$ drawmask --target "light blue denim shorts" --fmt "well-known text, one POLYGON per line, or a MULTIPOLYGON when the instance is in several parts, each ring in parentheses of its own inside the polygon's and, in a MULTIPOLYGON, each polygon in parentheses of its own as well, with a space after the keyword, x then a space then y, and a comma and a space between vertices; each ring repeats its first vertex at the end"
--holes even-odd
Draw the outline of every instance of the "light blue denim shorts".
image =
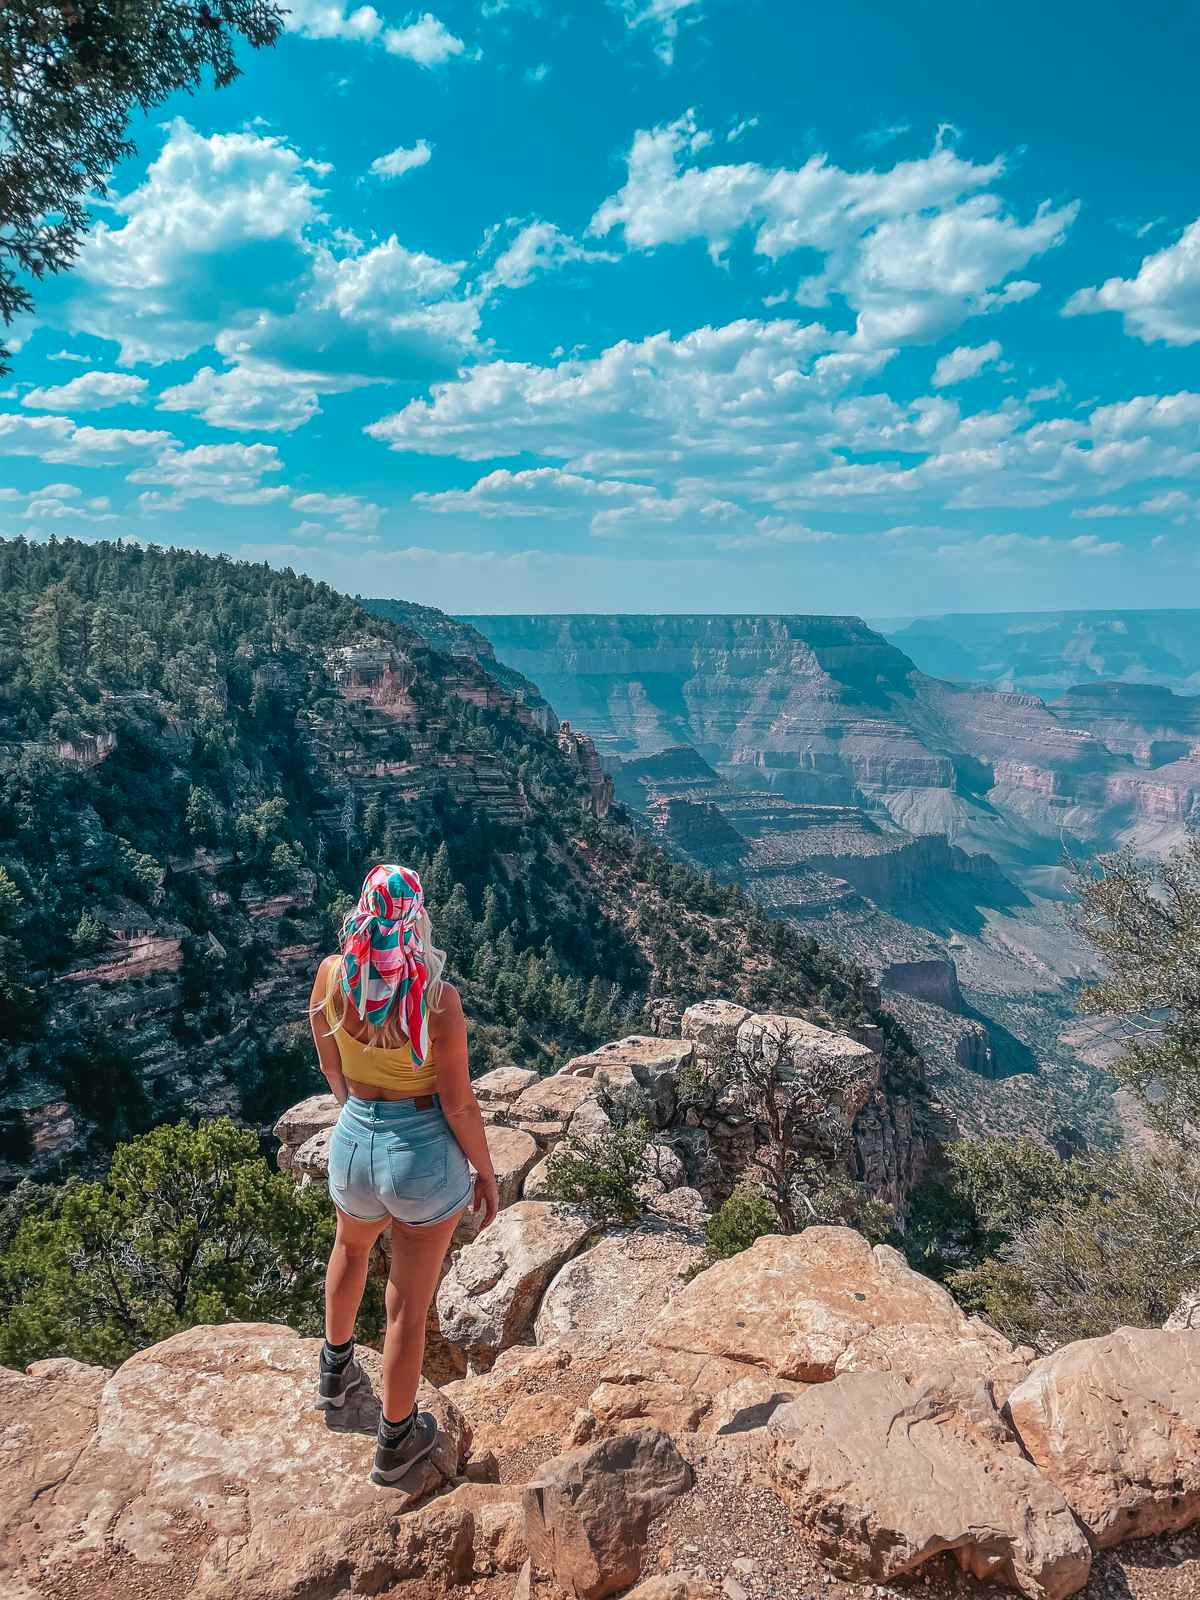
POLYGON ((474 1190, 470 1165, 453 1134, 435 1094, 433 1106, 420 1110, 410 1101, 368 1101, 351 1096, 343 1106, 332 1135, 329 1150, 329 1192, 336 1206, 350 1216, 363 1221, 382 1221, 386 1216, 413 1226, 431 1225, 447 1219, 466 1206, 474 1190))

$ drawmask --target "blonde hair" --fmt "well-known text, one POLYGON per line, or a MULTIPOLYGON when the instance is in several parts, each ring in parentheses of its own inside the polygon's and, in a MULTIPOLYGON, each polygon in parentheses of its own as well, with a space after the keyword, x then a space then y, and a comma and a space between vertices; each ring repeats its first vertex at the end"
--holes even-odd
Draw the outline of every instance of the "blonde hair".
MULTIPOLYGON (((429 1014, 434 1013, 439 1007, 447 952, 434 945, 431 920, 424 906, 417 916, 417 928, 429 977, 425 989, 429 1014)), ((344 957, 340 947, 331 964, 327 980, 327 999, 314 1007, 314 1012, 324 1011, 328 1006, 330 1032, 336 1033, 343 1026, 349 1002, 342 985, 344 957)), ((398 1049, 409 1040, 403 1026, 401 1007, 397 1005, 392 1008, 382 1025, 377 1026, 367 1023, 367 1047, 398 1049)))

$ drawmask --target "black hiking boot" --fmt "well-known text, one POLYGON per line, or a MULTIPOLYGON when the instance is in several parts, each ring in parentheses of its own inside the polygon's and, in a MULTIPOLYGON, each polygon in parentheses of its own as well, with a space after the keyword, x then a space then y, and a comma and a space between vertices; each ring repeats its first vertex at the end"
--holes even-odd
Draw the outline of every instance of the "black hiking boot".
POLYGON ((342 1364, 336 1366, 329 1363, 323 1349, 319 1364, 318 1395, 314 1403, 314 1409, 329 1409, 340 1408, 344 1405, 346 1397, 363 1379, 363 1371, 352 1356, 342 1364))
POLYGON ((399 1446, 390 1447, 378 1441, 371 1479, 378 1485, 388 1486, 403 1478, 410 1469, 432 1451, 437 1439, 438 1425, 434 1417, 427 1413, 418 1413, 409 1433, 399 1446))

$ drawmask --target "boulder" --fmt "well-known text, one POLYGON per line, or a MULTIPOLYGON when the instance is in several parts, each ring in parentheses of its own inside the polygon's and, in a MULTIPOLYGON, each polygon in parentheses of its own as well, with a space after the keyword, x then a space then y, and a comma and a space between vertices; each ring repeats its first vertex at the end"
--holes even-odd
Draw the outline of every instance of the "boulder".
POLYGON ((985 1376, 1017 1355, 1006 1339, 979 1319, 966 1318, 947 1291, 909 1268, 897 1251, 886 1246, 871 1247, 863 1237, 849 1228, 820 1226, 793 1236, 765 1235, 749 1249, 702 1272, 664 1307, 650 1324, 645 1337, 652 1346, 729 1358, 759 1367, 766 1375, 813 1383, 828 1381, 838 1373, 866 1368, 913 1374, 944 1367, 964 1376, 985 1376))
POLYGON ((533 1568, 546 1573, 578 1600, 598 1600, 628 1587, 640 1577, 648 1529, 652 1519, 692 1486, 692 1472, 667 1435, 658 1429, 650 1428, 616 1436, 550 1460, 524 1492, 525 1532, 533 1568))
POLYGON ((563 1072, 533 1082, 510 1103, 509 1114, 514 1123, 534 1130, 538 1127, 549 1128, 561 1134, 582 1101, 592 1094, 591 1085, 585 1080, 563 1072))
POLYGON ((1020 1454, 983 1385, 933 1379, 911 1384, 894 1372, 852 1374, 811 1389, 776 1411, 768 1423, 770 1480, 800 1527, 838 1577, 858 1582, 888 1582, 909 1574, 947 1551, 970 1576, 1006 1585, 1035 1600, 1063 1600, 1085 1588, 1091 1568, 1091 1549, 1061 1492, 1020 1454))
POLYGON ((623 1600, 722 1600, 718 1589, 704 1577, 698 1574, 674 1572, 654 1576, 645 1580, 627 1593, 623 1600))
POLYGON ((676 1081, 680 1068, 692 1059, 693 1047, 689 1041, 644 1035, 634 1035, 604 1045, 587 1057, 577 1059, 572 1065, 577 1073, 586 1070, 600 1094, 630 1114, 646 1113, 654 1127, 663 1128, 673 1115, 676 1099, 676 1081))
POLYGON ((329 1148, 333 1130, 332 1125, 313 1134, 298 1147, 291 1151, 290 1170, 304 1182, 325 1184, 328 1180, 329 1162, 329 1148))
POLYGON ((1060 1490, 1100 1548, 1111 1546, 1128 1539, 1181 1530, 1200 1520, 1200 1335, 1192 1331, 1122 1328, 1111 1334, 1066 1345, 1037 1363, 1009 1396, 1006 1412, 1028 1456, 1060 1490))
POLYGON ((551 1203, 522 1199, 500 1214, 490 1228, 461 1250, 438 1290, 436 1304, 441 1335, 460 1348, 476 1368, 487 1368, 501 1351, 518 1341, 528 1330, 545 1287, 560 1267, 583 1247, 593 1226, 579 1210, 551 1203))
POLYGON ((500 1573, 519 1571, 527 1559, 524 1526, 524 1516, 519 1487, 509 1484, 468 1482, 460 1485, 447 1497, 447 1502, 470 1511, 473 1527, 473 1576, 490 1576, 500 1573))
POLYGON ((4 1441, 27 1429, 0 1458, 0 1516, 15 1508, 20 1528, 5 1532, 0 1562, 5 1595, 42 1595, 68 1575, 86 1591, 90 1572, 104 1578, 120 1562, 128 1593, 142 1593, 135 1574, 149 1568, 161 1592, 190 1593, 197 1600, 294 1600, 300 1595, 348 1596, 370 1572, 378 1589, 422 1571, 469 1573, 472 1532, 467 1513, 434 1509, 398 1517, 457 1476, 470 1442, 462 1416, 439 1392, 423 1385, 417 1400, 436 1415, 443 1430, 434 1452, 394 1488, 382 1491, 368 1479, 379 1407, 380 1359, 367 1348, 359 1352, 368 1379, 338 1412, 314 1412, 311 1402, 320 1343, 270 1323, 192 1328, 138 1354, 102 1380, 91 1368, 67 1377, 3 1375, 4 1441))
POLYGON ((802 1073, 808 1060, 815 1059, 828 1069, 834 1091, 832 1101, 839 1106, 848 1126, 863 1108, 873 1086, 879 1081, 880 1061, 869 1046, 857 1042, 845 1034, 832 1032, 796 1017, 772 1013, 757 1013, 749 1016, 738 1029, 737 1044, 739 1052, 751 1060, 762 1058, 773 1062, 783 1052, 786 1063, 802 1073))
POLYGON ((682 1037, 693 1042, 702 1052, 736 1038, 740 1025, 752 1015, 747 1008, 732 1002, 721 1000, 712 1000, 695 1004, 684 1011, 681 1024, 682 1037))
POLYGON ((525 1199, 534 1200, 546 1200, 548 1195, 549 1156, 542 1156, 526 1175, 522 1187, 522 1194, 525 1199))
POLYGON ((495 1124, 485 1129, 487 1143, 496 1174, 502 1208, 514 1204, 521 1196, 523 1179, 538 1159, 539 1151, 536 1142, 530 1134, 524 1130, 495 1124))
POLYGON ((578 1139, 602 1139, 613 1131, 613 1123, 595 1095, 593 1094, 582 1100, 570 1119, 568 1126, 568 1132, 571 1137, 578 1139))
POLYGON ((572 1332, 623 1334, 636 1325, 645 1304, 659 1305, 682 1287, 686 1272, 697 1263, 703 1253, 702 1241, 681 1231, 648 1222, 641 1226, 612 1232, 561 1267, 547 1289, 536 1318, 535 1335, 538 1345, 572 1332))
POLYGON ((665 1194, 654 1199, 649 1206, 651 1213, 669 1223, 699 1235, 703 1233, 709 1219, 709 1214, 698 1191, 689 1187, 673 1188, 665 1194))
POLYGON ((286 1110, 276 1123, 273 1130, 274 1135, 285 1148, 296 1149, 316 1134, 332 1127, 337 1120, 340 1110, 339 1104, 330 1092, 311 1096, 286 1110))
POLYGON ((705 1422, 706 1430, 722 1436, 747 1433, 765 1427, 776 1411, 804 1390, 802 1385, 755 1375, 746 1375, 724 1388, 714 1397, 705 1422))
POLYGON ((473 1080, 472 1088, 481 1106, 505 1104, 515 1099, 526 1089, 539 1080, 539 1075, 534 1071, 513 1066, 505 1066, 490 1071, 473 1080))

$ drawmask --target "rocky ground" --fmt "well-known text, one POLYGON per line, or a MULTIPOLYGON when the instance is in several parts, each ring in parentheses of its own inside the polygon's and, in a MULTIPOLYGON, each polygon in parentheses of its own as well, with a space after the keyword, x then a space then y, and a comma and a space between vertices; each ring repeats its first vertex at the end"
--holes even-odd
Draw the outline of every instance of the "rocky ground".
MULTIPOLYGON (((380 1384, 378 1354, 362 1351, 368 1382, 338 1414, 310 1409, 319 1344, 270 1323, 194 1328, 140 1353, 112 1373, 63 1359, 0 1375, 0 1592, 15 1600, 345 1600, 367 1594, 407 1600, 898 1600, 981 1600, 1008 1590, 1031 1600, 1190 1600, 1200 1592, 1200 1303, 1184 1304, 1165 1329, 1128 1329, 1063 1347, 1040 1360, 961 1308, 893 1251, 844 1228, 814 1227, 792 1237, 771 1236, 697 1274, 706 1199, 663 1154, 638 1225, 602 1230, 578 1212, 536 1196, 546 1151, 574 1125, 599 1127, 598 1079, 617 1097, 638 1088, 665 1117, 689 1052, 748 1022, 710 1005, 684 1020, 684 1039, 623 1040, 542 1081, 510 1068, 479 1081, 505 1207, 485 1233, 465 1225, 438 1292, 422 1403, 441 1425, 436 1452, 388 1490, 368 1481, 380 1384)), ((331 1111, 320 1099, 295 1108, 281 1124, 282 1164, 304 1182, 322 1176, 331 1111)), ((757 1049, 765 1042, 760 1018, 745 1037, 757 1049)))

